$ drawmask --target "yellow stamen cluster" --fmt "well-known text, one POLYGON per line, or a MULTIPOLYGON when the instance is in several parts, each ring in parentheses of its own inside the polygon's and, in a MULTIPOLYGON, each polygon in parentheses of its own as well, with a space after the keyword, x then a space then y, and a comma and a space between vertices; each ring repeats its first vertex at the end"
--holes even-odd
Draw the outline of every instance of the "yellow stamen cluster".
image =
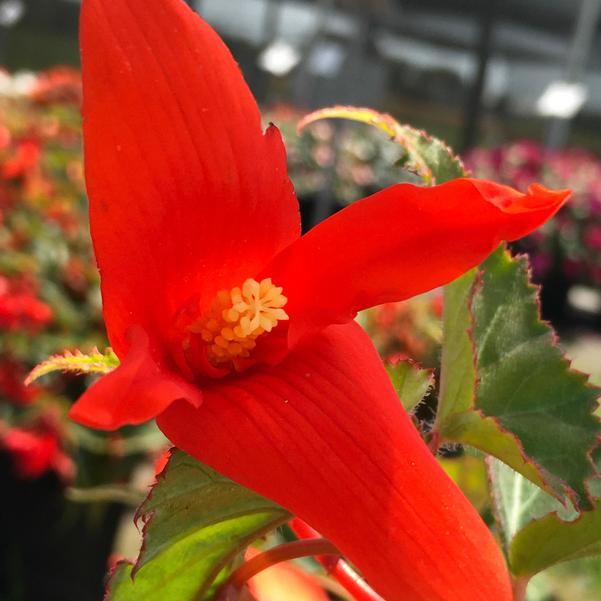
POLYGON ((287 302, 287 298, 282 295, 282 288, 275 286, 270 278, 263 279, 261 282, 248 278, 241 287, 235 287, 231 291, 223 290, 219 292, 213 301, 210 310, 187 328, 191 333, 199 334, 209 347, 209 358, 213 364, 222 364, 237 358, 249 357, 251 351, 256 345, 256 339, 266 332, 270 332, 282 320, 288 320, 288 316, 283 308, 287 302))

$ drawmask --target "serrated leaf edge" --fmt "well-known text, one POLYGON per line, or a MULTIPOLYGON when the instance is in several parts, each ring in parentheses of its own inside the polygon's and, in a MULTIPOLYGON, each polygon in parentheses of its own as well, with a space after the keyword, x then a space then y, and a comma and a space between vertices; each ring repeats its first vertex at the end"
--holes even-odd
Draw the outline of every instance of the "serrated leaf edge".
MULTIPOLYGON (((512 546, 515 539, 526 529, 532 525, 555 517, 558 521, 567 526, 577 523, 586 518, 586 515, 594 511, 601 511, 601 499, 598 499, 595 507, 591 511, 579 512, 579 514, 574 520, 568 521, 561 518, 555 510, 539 518, 533 518, 521 528, 516 533, 508 545, 507 553, 508 563, 511 568, 512 546)), ((519 577, 527 576, 531 577, 538 573, 552 566, 586 556, 579 553, 574 553, 549 565, 535 573, 517 572, 511 572, 519 577)), ((581 548, 581 552, 592 546, 601 543, 601 540, 596 543, 585 545, 581 548)))
MULTIPOLYGON (((160 481, 165 480, 169 466, 177 449, 176 447, 172 447, 169 451, 169 458, 162 470, 156 475, 155 482, 150 488, 147 496, 137 509, 134 515, 134 522, 137 526, 141 522, 143 525, 141 530, 142 540, 138 556, 134 562, 130 561, 118 562, 132 565, 131 576, 132 581, 135 581, 135 577, 139 570, 146 565, 145 557, 147 533, 151 525, 157 510, 155 509, 144 513, 144 507, 149 503, 153 496, 154 488, 160 481)), ((287 513, 283 507, 283 514, 277 520, 273 520, 258 532, 255 540, 266 534, 270 531, 285 523, 291 519, 292 515, 287 513)), ((216 566, 214 571, 210 573, 207 579, 207 584, 199 589, 195 597, 195 601, 201 601, 223 568, 223 566, 216 566)), ((226 556, 224 566, 232 562, 239 552, 236 550, 226 556)), ((117 571, 118 563, 107 584, 107 593, 110 593, 110 584, 113 574, 117 571)), ((229 519, 233 519, 247 514, 241 513, 238 515, 232 514, 229 519)), ((148 561, 149 564, 160 555, 148 561)), ((109 597, 104 597, 106 601, 109 597)), ((217 521, 212 524, 219 523, 217 521)))
POLYGON ((459 156, 443 141, 427 132, 399 122, 388 113, 381 113, 370 108, 347 105, 336 105, 331 107, 322 108, 310 113, 300 120, 297 126, 297 133, 301 132, 309 125, 319 120, 332 118, 337 119, 345 119, 370 125, 386 133, 392 141, 401 146, 407 153, 409 160, 406 168, 420 177, 428 185, 435 185, 437 182, 432 170, 421 157, 421 152, 416 147, 416 143, 407 138, 407 132, 429 143, 439 145, 449 156, 451 160, 456 162, 463 173, 463 177, 468 177, 470 173, 459 156))
MULTIPOLYGON (((588 512, 595 511, 601 511, 601 497, 592 499, 595 501, 593 509, 589 511, 580 511, 574 506, 579 515, 572 520, 566 520, 561 517, 557 511, 551 511, 543 516, 531 519, 515 532, 514 536, 509 540, 504 531, 501 518, 499 514, 499 508, 502 502, 498 497, 493 481, 492 460, 504 462, 494 456, 489 456, 485 458, 487 478, 492 499, 491 510, 499 535, 503 541, 503 547, 511 573, 518 578, 525 577, 531 578, 537 573, 513 572, 513 567, 510 560, 513 541, 527 528, 534 524, 550 518, 554 517, 562 524, 568 525, 575 524, 583 519, 588 512)), ((573 557, 569 556, 551 565, 557 565, 564 562, 570 561, 573 557)), ((561 499, 554 498, 565 506, 561 499)), ((517 472, 519 476, 525 479, 523 475, 517 472)))
MULTIPOLYGON (((114 579, 117 575, 119 570, 122 566, 133 566, 134 565, 132 561, 127 559, 121 559, 113 566, 109 572, 105 587, 104 588, 103 601, 109 601, 112 593, 112 587, 114 579)), ((133 577, 130 572, 130 577, 133 582, 133 577)))
POLYGON ((119 359, 109 346, 103 354, 96 347, 88 354, 84 353, 78 349, 73 351, 67 350, 49 357, 34 367, 29 373, 24 381, 25 385, 29 385, 41 377, 59 370, 64 373, 72 373, 77 375, 94 374, 106 374, 114 370, 119 364, 119 359))
MULTIPOLYGON (((476 379, 473 391, 472 406, 472 411, 478 414, 481 418, 490 419, 496 424, 500 431, 514 439, 523 461, 535 469, 545 486, 541 487, 539 483, 533 482, 565 506, 565 499, 560 496, 549 481, 550 472, 541 466, 525 452, 522 443, 516 435, 503 427, 495 416, 488 416, 476 407, 477 392, 480 382, 478 366, 476 345, 473 334, 473 329, 475 325, 473 310, 473 303, 476 295, 483 286, 484 276, 484 271, 478 267, 470 292, 468 300, 469 319, 471 324, 467 331, 472 347, 472 357, 476 379)), ((601 389, 590 382, 590 375, 576 369, 572 368, 572 362, 566 355, 559 345, 558 335, 550 322, 542 318, 540 296, 541 286, 532 282, 532 272, 528 255, 523 253, 512 254, 505 243, 502 244, 504 254, 514 260, 525 263, 527 274, 527 287, 534 295, 538 321, 549 329, 550 337, 550 344, 560 352, 562 361, 566 363, 570 371, 585 378, 584 386, 601 394, 601 389)), ((601 446, 601 438, 598 438, 586 454, 592 467, 592 471, 589 477, 584 480, 584 487, 587 492, 588 509, 594 507, 594 501, 588 484, 589 480, 601 474, 593 459, 593 454, 597 448, 601 446)), ((581 512, 587 509, 582 504, 578 494, 561 478, 553 474, 552 478, 561 488, 566 497, 570 500, 576 509, 581 512)), ((601 418, 594 413, 594 408, 591 403, 591 416, 601 424, 601 418)), ((596 401, 597 409, 600 405, 601 395, 596 401)), ((497 458, 504 463, 503 459, 497 458)))
POLYGON ((424 401, 431 391, 435 389, 436 385, 436 370, 433 368, 427 368, 423 366, 417 361, 409 357, 399 356, 393 356, 385 361, 386 367, 394 367, 399 364, 404 363, 419 371, 426 373, 428 378, 428 385, 426 391, 421 399, 417 402, 409 413, 413 414, 424 401))

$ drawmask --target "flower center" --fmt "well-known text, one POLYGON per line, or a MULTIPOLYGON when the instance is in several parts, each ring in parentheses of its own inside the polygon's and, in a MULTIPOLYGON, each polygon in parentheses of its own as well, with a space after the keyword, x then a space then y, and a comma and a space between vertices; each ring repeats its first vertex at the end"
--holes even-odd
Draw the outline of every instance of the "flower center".
POLYGON ((256 339, 263 334, 272 330, 280 321, 290 319, 283 308, 288 300, 282 293, 283 288, 275 286, 270 277, 259 282, 249 277, 241 287, 235 287, 231 291, 223 290, 219 292, 212 302, 210 310, 187 327, 189 332, 200 335, 208 347, 208 358, 214 365, 220 365, 236 359, 249 357, 251 351, 256 345, 256 339))

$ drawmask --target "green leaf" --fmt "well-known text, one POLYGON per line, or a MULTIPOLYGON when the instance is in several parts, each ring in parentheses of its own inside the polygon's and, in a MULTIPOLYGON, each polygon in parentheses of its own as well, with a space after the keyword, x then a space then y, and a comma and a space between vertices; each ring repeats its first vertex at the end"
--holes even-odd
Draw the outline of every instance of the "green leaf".
POLYGON ((91 353, 85 354, 78 350, 72 352, 67 350, 62 354, 58 354, 50 357, 38 365, 30 372, 25 381, 27 386, 42 376, 56 371, 60 371, 66 373, 73 373, 78 375, 89 374, 104 374, 108 373, 119 366, 119 359, 111 348, 107 348, 103 354, 98 349, 94 349, 91 353))
POLYGON ((445 440, 471 445, 499 458, 536 484, 562 500, 567 495, 580 509, 591 506, 585 483, 595 471, 589 455, 601 432, 599 420, 592 415, 597 407, 598 389, 589 384, 585 375, 572 371, 557 345, 551 327, 540 320, 536 288, 529 283, 526 257, 512 258, 506 250, 500 248, 482 264, 479 275, 472 271, 447 287, 444 312, 445 330, 443 347, 440 402, 435 431, 445 440))
POLYGON ((420 368, 415 362, 407 361, 400 361, 394 364, 387 364, 386 368, 394 388, 398 395, 404 408, 409 412, 413 411, 416 407, 423 399, 434 384, 434 375, 433 370, 420 368))
POLYGON ((468 272, 444 288, 443 331, 443 338, 441 362, 439 400, 437 414, 438 431, 441 423, 446 425, 450 416, 470 409, 474 403, 476 380, 476 372, 473 354, 473 345, 469 335, 469 329, 470 317, 468 308, 476 275, 476 269, 468 272))
POLYGON ((415 173, 428 185, 440 184, 450 180, 466 176, 467 172, 462 162, 445 143, 421 130, 397 122, 392 116, 367 108, 347 106, 336 106, 318 110, 308 115, 302 119, 298 126, 299 132, 310 124, 322 119, 332 118, 349 120, 369 124, 385 132, 392 140, 403 148, 407 153, 403 160, 403 167, 415 173))
POLYGON ((236 557, 253 541, 290 519, 289 513, 272 502, 229 480, 180 451, 173 451, 170 461, 138 512, 138 516, 144 524, 144 543, 136 564, 121 563, 112 576, 105 601, 163 601, 170 599, 181 601, 210 599, 217 585, 227 574, 236 557))
MULTIPOLYGON (((569 501, 565 506, 510 468, 496 460, 490 460, 489 471, 496 514, 502 531, 511 571, 518 577, 529 577, 557 563, 585 557, 601 555, 601 499, 597 498, 593 510, 580 514, 569 501)), ((601 496, 601 480, 595 479, 591 484, 591 492, 597 497, 601 496)))
POLYGON ((495 514, 502 534, 505 547, 508 552, 512 541, 518 532, 529 523, 557 510, 564 521, 573 521, 579 514, 570 502, 564 505, 499 460, 488 457, 487 462, 491 491, 495 509, 495 514))

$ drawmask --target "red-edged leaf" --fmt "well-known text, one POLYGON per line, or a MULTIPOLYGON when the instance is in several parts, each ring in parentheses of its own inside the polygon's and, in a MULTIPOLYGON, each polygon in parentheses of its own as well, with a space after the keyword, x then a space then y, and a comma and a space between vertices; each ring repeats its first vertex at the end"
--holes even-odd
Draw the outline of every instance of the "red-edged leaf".
POLYGON ((557 345, 554 333, 549 325, 540 321, 536 288, 529 283, 526 257, 513 259, 503 248, 482 264, 480 275, 472 271, 449 287, 445 303, 445 340, 443 347, 440 401, 436 430, 444 439, 472 445, 497 457, 543 488, 560 498, 568 495, 577 506, 584 508, 591 505, 586 482, 596 471, 591 459, 591 453, 601 434, 601 422, 594 416, 600 391, 588 383, 586 375, 573 371, 557 345))
POLYGON ((105 601, 201 601, 211 598, 216 586, 227 573, 233 561, 251 543, 290 518, 288 513, 270 501, 234 483, 179 451, 174 451, 169 463, 158 479, 147 499, 138 510, 138 517, 144 524, 144 543, 135 566, 127 561, 119 564, 112 576, 105 601))

